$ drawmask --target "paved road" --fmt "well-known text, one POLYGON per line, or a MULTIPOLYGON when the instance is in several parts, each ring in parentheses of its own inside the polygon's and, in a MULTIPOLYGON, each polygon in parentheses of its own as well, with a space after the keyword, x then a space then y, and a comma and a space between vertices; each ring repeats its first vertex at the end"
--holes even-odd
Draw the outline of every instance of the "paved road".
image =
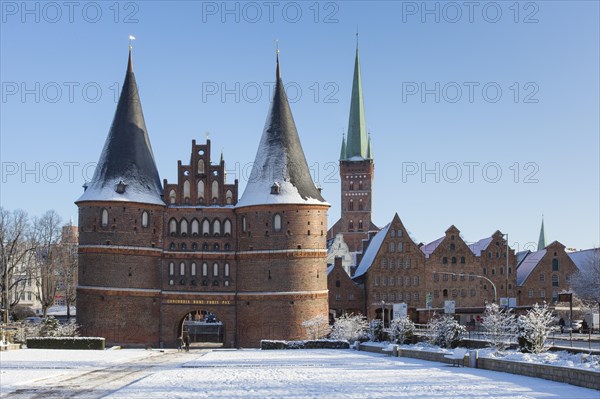
MULTIPOLYGON (((74 376, 71 369, 69 375, 53 377, 37 381, 22 389, 0 396, 4 398, 17 399, 61 399, 66 398, 89 399, 98 399, 147 377, 163 369, 169 369, 175 364, 180 365, 190 354, 171 351, 166 352, 159 352, 149 357, 145 357, 141 359, 128 361, 124 364, 117 365, 91 370, 87 369, 74 376)), ((208 352, 205 350, 195 350, 193 354, 208 352)))

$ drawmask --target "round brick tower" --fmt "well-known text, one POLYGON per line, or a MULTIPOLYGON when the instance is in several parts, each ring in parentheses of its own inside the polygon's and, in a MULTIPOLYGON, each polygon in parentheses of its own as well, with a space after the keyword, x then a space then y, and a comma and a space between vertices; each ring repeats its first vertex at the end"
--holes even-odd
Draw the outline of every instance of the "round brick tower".
POLYGON ((293 340, 310 338, 301 323, 320 315, 327 319, 328 311, 328 300, 326 262, 326 249, 327 213, 329 206, 312 180, 280 75, 279 60, 277 55, 276 84, 270 110, 256 156, 254 167, 244 192, 236 207, 238 233, 237 301, 238 347, 256 347, 261 339, 276 339, 293 340))
POLYGON ((79 283, 77 291, 77 317, 85 336, 104 336, 109 344, 159 344, 160 293, 160 275, 162 248, 164 203, 163 192, 146 128, 132 65, 130 48, 127 72, 113 122, 111 127, 92 180, 86 184, 84 193, 76 202, 79 209, 79 283))

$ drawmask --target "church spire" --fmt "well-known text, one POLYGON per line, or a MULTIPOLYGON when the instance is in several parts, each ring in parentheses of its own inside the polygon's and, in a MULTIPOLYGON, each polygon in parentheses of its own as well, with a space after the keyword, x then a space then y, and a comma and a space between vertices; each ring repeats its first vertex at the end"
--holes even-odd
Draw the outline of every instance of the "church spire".
POLYGON ((367 159, 373 159, 372 154, 371 140, 371 136, 369 132, 368 138, 367 155, 367 159))
POLYGON ((270 204, 320 204, 327 205, 313 181, 304 153, 289 104, 280 73, 279 58, 279 52, 277 49, 276 68, 276 83, 270 108, 251 172, 244 192, 236 207, 270 204))
POLYGON ((345 135, 343 135, 342 140, 341 151, 340 156, 340 160, 345 160, 346 158, 346 144, 345 135))
POLYGON ((164 205, 162 187, 148 136, 132 64, 131 45, 129 50, 127 71, 116 110, 110 130, 91 181, 85 185, 86 189, 77 202, 88 201, 124 201, 164 205))
POLYGON ((546 246, 546 239, 544 225, 543 214, 542 216, 542 220, 540 232, 537 249, 538 251, 544 249, 546 246))
POLYGON ((356 157, 364 159, 369 159, 367 152, 368 143, 365 116, 362 88, 358 42, 357 43, 354 72, 350 111, 349 119, 347 145, 346 146, 346 159, 349 160, 356 157))

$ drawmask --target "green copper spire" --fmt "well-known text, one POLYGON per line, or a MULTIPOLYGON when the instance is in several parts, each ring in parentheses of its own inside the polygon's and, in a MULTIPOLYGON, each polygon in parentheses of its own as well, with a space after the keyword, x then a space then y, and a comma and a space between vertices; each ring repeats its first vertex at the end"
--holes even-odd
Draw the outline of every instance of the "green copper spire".
POLYGON ((544 226, 543 216, 542 215, 542 220, 540 233, 539 237, 537 251, 544 249, 546 246, 546 240, 544 226))
POLYGON ((347 148, 346 146, 345 135, 343 135, 342 142, 340 157, 340 160, 345 160, 346 158, 346 152, 347 148))
POLYGON ((373 159, 372 154, 371 137, 370 133, 369 132, 368 139, 367 155, 367 159, 373 159))
POLYGON ((348 136, 346 148, 346 159, 350 159, 354 157, 360 157, 364 159, 369 159, 367 152, 368 143, 364 108, 363 99, 358 45, 357 44, 355 63, 351 102, 348 130, 348 136))

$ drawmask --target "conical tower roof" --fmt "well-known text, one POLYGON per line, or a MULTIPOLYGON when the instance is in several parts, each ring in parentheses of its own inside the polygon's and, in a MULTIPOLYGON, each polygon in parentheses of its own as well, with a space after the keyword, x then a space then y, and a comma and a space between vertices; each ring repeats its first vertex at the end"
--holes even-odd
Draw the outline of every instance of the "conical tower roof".
POLYGON ((345 160, 346 158, 346 145, 345 136, 343 136, 342 143, 341 147, 340 160, 345 160))
POLYGON ((269 204, 317 204, 328 205, 313 182, 300 141, 296 127, 280 75, 279 57, 277 54, 276 75, 276 83, 273 97, 250 177, 243 194, 236 207, 269 204))
POLYGON ((120 97, 111 127, 95 171, 92 180, 86 184, 86 189, 77 202, 90 201, 122 201, 164 205, 162 189, 145 123, 132 64, 131 50, 130 48, 127 70, 120 97))

